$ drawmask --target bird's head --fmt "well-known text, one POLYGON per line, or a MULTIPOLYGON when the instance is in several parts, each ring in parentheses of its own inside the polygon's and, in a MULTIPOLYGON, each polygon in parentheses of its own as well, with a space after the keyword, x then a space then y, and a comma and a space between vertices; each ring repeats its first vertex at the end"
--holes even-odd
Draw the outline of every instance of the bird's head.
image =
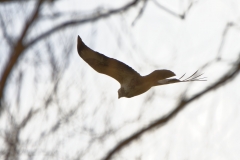
POLYGON ((122 97, 126 97, 125 94, 125 92, 123 88, 120 88, 118 91, 118 99, 120 99, 122 97))

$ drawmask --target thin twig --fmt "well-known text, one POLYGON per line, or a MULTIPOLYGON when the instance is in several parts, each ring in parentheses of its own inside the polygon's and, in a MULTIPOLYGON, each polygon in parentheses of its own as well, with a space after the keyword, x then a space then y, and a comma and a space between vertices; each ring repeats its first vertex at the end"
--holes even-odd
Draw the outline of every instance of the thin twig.
POLYGON ((144 0, 143 5, 140 10, 137 16, 132 23, 132 26, 134 26, 137 20, 141 19, 139 18, 143 15, 143 11, 144 12, 147 5, 147 1, 149 0, 144 0))
POLYGON ((155 5, 161 9, 165 11, 171 15, 176 17, 182 19, 182 20, 186 18, 186 15, 192 7, 194 2, 191 2, 186 10, 183 14, 179 14, 167 8, 162 5, 156 0, 152 0, 155 5))
MULTIPOLYGON (((13 46, 11 53, 10 51, 10 56, 8 61, 3 72, 0 83, 0 101, 2 101, 4 89, 6 85, 6 82, 11 72, 19 57, 23 52, 26 48, 26 47, 23 43, 23 41, 25 37, 27 32, 32 24, 36 19, 38 16, 39 10, 41 6, 41 5, 44 0, 39 0, 36 4, 36 6, 32 14, 32 15, 26 23, 23 29, 19 38, 15 44, 14 48, 13 46)), ((1 112, 2 106, 0 106, 0 114, 1 112)), ((2 102, 1 103, 2 105, 2 102)))
POLYGON ((103 13, 93 14, 93 16, 88 18, 82 19, 73 20, 67 21, 47 31, 39 36, 35 38, 27 44, 25 45, 28 47, 32 46, 34 44, 40 40, 56 32, 57 31, 66 27, 82 24, 84 24, 90 22, 94 22, 101 19, 106 18, 110 17, 109 16, 117 14, 121 12, 126 11, 132 7, 133 6, 137 5, 141 0, 135 0, 125 5, 124 6, 117 9, 113 9, 103 13))
POLYGON ((39 9, 41 5, 44 0, 39 0, 34 11, 33 11, 32 15, 26 24, 19 39, 18 39, 16 44, 12 51, 11 51, 9 59, 6 65, 1 78, 0 85, 0 114, 1 112, 2 107, 3 101, 2 103, 4 88, 5 88, 6 82, 15 64, 16 64, 19 57, 26 49, 33 45, 40 40, 50 35, 63 28, 79 24, 84 24, 84 23, 96 21, 102 18, 106 18, 110 16, 121 12, 126 11, 133 6, 134 6, 140 2, 142 0, 135 0, 117 9, 109 10, 108 12, 100 14, 97 14, 92 17, 81 20, 78 20, 68 21, 57 26, 51 29, 37 37, 31 41, 25 44, 23 44, 23 40, 29 28, 34 21, 37 17, 39 12, 39 9))

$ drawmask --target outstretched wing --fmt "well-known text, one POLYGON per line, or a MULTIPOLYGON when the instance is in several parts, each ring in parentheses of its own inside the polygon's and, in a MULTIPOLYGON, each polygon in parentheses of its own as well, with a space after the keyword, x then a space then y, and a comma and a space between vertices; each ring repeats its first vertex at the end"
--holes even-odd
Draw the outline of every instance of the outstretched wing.
POLYGON ((105 74, 115 79, 121 84, 125 82, 126 80, 135 76, 136 77, 140 77, 140 74, 133 69, 127 65, 115 59, 111 58, 108 57, 91 49, 83 43, 82 39, 78 36, 77 41, 77 50, 80 57, 86 62, 95 70, 100 73, 105 74))

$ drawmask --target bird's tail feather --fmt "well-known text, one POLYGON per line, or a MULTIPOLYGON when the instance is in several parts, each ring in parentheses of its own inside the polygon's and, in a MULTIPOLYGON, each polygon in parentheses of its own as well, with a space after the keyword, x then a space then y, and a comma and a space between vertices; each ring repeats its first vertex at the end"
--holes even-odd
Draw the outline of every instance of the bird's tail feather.
POLYGON ((201 74, 197 74, 198 70, 195 72, 190 76, 184 79, 183 79, 186 74, 185 74, 178 79, 176 78, 167 79, 159 80, 158 81, 157 85, 164 85, 173 83, 184 82, 199 81, 206 81, 206 77, 200 77, 204 74, 203 73, 201 74))

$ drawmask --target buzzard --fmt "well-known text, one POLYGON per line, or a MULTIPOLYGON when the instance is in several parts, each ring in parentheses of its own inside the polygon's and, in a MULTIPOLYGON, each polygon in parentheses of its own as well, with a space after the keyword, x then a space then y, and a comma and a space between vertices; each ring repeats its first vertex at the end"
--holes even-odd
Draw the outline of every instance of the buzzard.
POLYGON ((118 92, 118 98, 125 97, 130 98, 141 94, 147 91, 152 87, 160 85, 182 82, 197 81, 205 81, 204 78, 199 77, 203 74, 197 75, 197 71, 189 77, 181 81, 185 74, 179 79, 173 78, 169 78, 175 76, 175 75, 172 71, 163 69, 164 70, 156 70, 146 76, 142 76, 137 72, 133 69, 124 63, 112 58, 106 56, 93 50, 84 44, 84 43, 78 35, 77 42, 77 49, 79 56, 95 70, 100 73, 107 75, 113 78, 119 82, 121 86, 118 92))

